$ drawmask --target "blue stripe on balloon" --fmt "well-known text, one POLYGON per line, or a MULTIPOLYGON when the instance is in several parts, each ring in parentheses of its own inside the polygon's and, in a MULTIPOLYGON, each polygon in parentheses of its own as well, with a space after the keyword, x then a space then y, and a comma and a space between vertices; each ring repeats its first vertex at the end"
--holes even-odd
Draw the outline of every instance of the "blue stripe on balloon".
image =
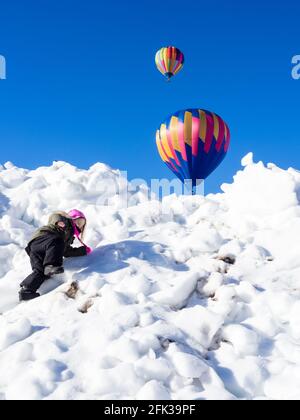
POLYGON ((224 150, 223 145, 219 152, 216 150, 217 141, 214 137, 213 142, 211 146, 210 153, 209 161, 210 159, 210 166, 212 169, 210 172, 210 173, 214 171, 220 164, 223 160, 226 154, 224 150))

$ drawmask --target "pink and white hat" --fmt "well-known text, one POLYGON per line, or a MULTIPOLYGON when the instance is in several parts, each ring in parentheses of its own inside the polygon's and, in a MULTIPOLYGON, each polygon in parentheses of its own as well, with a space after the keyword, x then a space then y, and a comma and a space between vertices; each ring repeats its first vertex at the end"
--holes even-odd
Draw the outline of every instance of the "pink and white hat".
MULTIPOLYGON (((82 218, 86 220, 84 213, 76 209, 74 209, 70 211, 69 210, 68 214, 72 219, 74 221, 82 218)), ((75 235, 81 242, 80 237, 81 233, 74 222, 73 221, 73 226, 75 235)))
POLYGON ((86 221, 86 217, 83 212, 82 212, 78 210, 74 209, 70 211, 69 210, 68 215, 74 220, 81 218, 85 219, 86 221))
MULTIPOLYGON (((71 220, 76 220, 82 218, 86 220, 86 217, 83 212, 80 211, 76 209, 74 209, 70 211, 69 210, 68 215, 73 219, 71 220)), ((92 251, 92 249, 85 244, 81 239, 80 234, 81 236, 81 233, 74 222, 71 223, 73 223, 74 233, 83 246, 85 246, 87 251, 87 254, 90 254, 92 251)))

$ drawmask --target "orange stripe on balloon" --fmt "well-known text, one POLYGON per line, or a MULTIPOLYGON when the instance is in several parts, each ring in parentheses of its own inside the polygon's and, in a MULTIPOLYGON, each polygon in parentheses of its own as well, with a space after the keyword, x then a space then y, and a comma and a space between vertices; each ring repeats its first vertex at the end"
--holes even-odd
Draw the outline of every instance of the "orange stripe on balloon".
MULTIPOLYGON (((174 165, 172 161, 168 159, 168 156, 167 159, 165 162, 167 162, 169 166, 170 165, 173 169, 174 171, 179 172, 178 168, 174 165)), ((165 151, 164 145, 161 141, 161 145, 162 151, 163 152, 165 156, 167 156, 166 149, 165 151)))
POLYGON ((157 136, 156 141, 157 146, 161 159, 165 162, 169 162, 169 161, 162 147, 159 135, 159 132, 157 132, 157 136))
POLYGON ((169 72, 169 61, 168 54, 168 50, 166 47, 164 50, 164 62, 166 70, 166 72, 169 72))
POLYGON ((185 132, 184 123, 180 121, 178 121, 178 138, 179 142, 180 150, 183 160, 187 161, 187 157, 185 145, 185 140, 184 135, 185 137, 185 132))
POLYGON ((173 147, 174 147, 175 151, 180 152, 181 152, 178 134, 178 126, 179 122, 177 117, 173 116, 170 123, 169 130, 171 135, 173 147))
POLYGON ((172 153, 170 149, 168 140, 167 135, 167 128, 165 124, 162 124, 160 128, 160 134, 161 142, 162 146, 165 151, 168 158, 173 157, 172 153))
POLYGON ((172 49, 172 57, 175 63, 177 55, 177 50, 174 46, 172 49))
POLYGON ((200 110, 199 109, 200 125, 199 136, 202 142, 205 143, 206 136, 207 132, 207 119, 206 114, 204 111, 200 110))
POLYGON ((213 115, 214 129, 214 133, 213 131, 214 137, 216 140, 217 142, 217 138, 219 137, 220 128, 219 125, 219 121, 218 117, 214 114, 211 115, 213 115))
POLYGON ((171 129, 167 129, 167 136, 169 147, 171 151, 173 156, 172 157, 175 161, 178 166, 180 166, 180 163, 177 157, 177 155, 173 146, 172 137, 170 130, 171 129))
POLYGON ((184 140, 185 144, 188 144, 191 148, 192 146, 192 113, 190 112, 185 112, 184 119, 184 140))
POLYGON ((164 75, 167 71, 167 69, 165 63, 165 52, 164 54, 165 49, 163 49, 165 48, 161 49, 160 53, 161 61, 160 59, 162 67, 164 70, 164 75))

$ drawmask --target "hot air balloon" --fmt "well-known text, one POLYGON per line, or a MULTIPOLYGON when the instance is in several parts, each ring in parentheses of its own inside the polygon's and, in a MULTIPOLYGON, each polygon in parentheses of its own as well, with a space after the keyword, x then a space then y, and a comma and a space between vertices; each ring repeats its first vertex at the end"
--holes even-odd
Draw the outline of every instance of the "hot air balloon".
POLYGON ((193 193, 198 184, 198 180, 204 180, 217 168, 226 156, 230 142, 230 131, 223 119, 216 114, 209 111, 198 109, 185 109, 177 112, 167 118, 161 125, 156 134, 156 140, 159 153, 162 159, 173 173, 184 183, 187 180, 192 180, 193 193))
POLYGON ((158 70, 169 80, 181 70, 183 66, 184 62, 184 56, 182 52, 178 48, 171 46, 165 47, 160 49, 156 54, 155 60, 158 70))

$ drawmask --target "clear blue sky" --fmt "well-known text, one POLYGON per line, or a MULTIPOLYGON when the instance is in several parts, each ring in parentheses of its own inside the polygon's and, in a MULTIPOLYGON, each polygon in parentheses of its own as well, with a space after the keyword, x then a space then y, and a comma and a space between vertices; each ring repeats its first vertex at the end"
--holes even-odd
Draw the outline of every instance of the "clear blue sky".
POLYGON ((7 58, 7 81, 0 80, 0 162, 13 161, 16 165, 28 168, 51 164, 53 160, 64 160, 84 168, 98 161, 129 172, 129 178, 140 177, 147 179, 172 176, 157 155, 154 132, 167 115, 180 109, 194 107, 208 109, 221 115, 231 127, 232 139, 230 152, 221 166, 207 181, 206 191, 217 191, 222 182, 229 181, 240 166, 240 160, 248 151, 253 151, 257 160, 271 161, 285 168, 291 166, 300 168, 300 82, 291 78, 292 56, 300 53, 300 4, 295 0, 275 1, 199 0, 150 0, 116 0, 112 2, 67 0, 5 0, 0 5, 0 54, 7 58), (177 46, 185 53, 186 63, 183 71, 168 85, 154 66, 154 56, 157 49, 170 43, 177 46))

